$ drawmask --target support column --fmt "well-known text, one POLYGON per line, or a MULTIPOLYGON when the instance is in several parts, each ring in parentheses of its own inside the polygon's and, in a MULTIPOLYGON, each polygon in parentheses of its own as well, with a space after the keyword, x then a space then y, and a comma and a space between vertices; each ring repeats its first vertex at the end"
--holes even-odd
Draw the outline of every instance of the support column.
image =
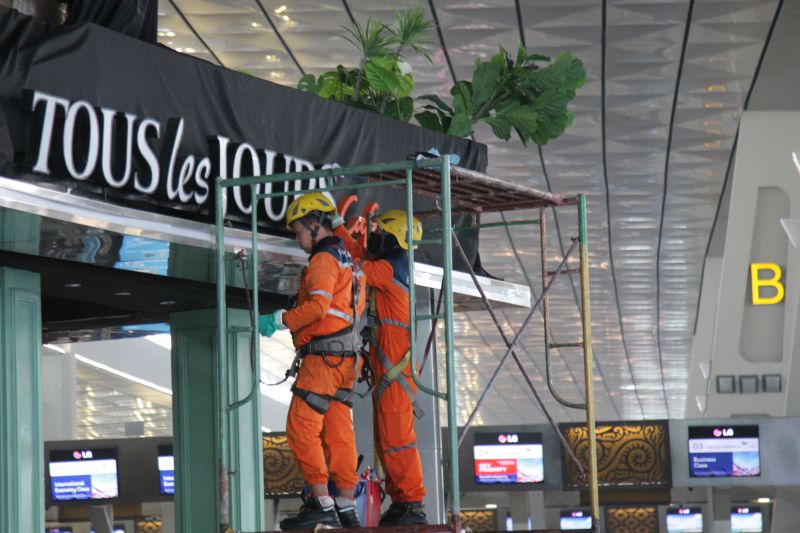
POLYGON ((731 489, 727 488, 708 487, 708 499, 711 508, 712 526, 710 531, 714 533, 731 533, 731 523, 730 519, 731 507, 731 489))
POLYGON ((43 441, 41 435, 40 374, 41 324, 41 295, 39 274, 0 267, 0 407, 0 468, 0 531, 44 531, 43 441))
POLYGON ((263 531, 264 519, 263 492, 263 459, 260 423, 260 398, 258 385, 249 400, 233 410, 229 407, 253 393, 253 368, 258 379, 259 360, 257 356, 251 367, 250 339, 250 320, 247 312, 242 310, 228 310, 227 360, 219 364, 216 346, 217 324, 215 309, 172 314, 173 434, 176 467, 175 530, 182 531, 217 533, 223 520, 236 530, 263 531), (228 409, 219 413, 219 394, 227 398, 228 409), (228 436, 222 443, 219 439, 220 434, 228 436))
POLYGON ((76 438, 77 423, 76 418, 76 391, 77 387, 76 374, 76 361, 73 354, 51 349, 45 346, 42 350, 41 363, 41 389, 48 392, 42 400, 43 412, 42 418, 43 441, 73 440, 76 438))

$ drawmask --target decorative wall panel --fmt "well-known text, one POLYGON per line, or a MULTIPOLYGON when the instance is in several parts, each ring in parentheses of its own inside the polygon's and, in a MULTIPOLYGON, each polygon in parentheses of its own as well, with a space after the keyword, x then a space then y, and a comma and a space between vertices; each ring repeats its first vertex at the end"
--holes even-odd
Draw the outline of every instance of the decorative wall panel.
POLYGON ((658 533, 658 515, 656 507, 620 507, 618 508, 606 508, 605 512, 607 533, 658 533))
POLYGON ((497 514, 495 510, 465 510, 460 512, 460 520, 462 529, 473 532, 492 531, 497 531, 498 527, 497 522, 497 514))
MULTIPOLYGON (((600 487, 636 487, 669 488, 671 484, 671 469, 669 459, 669 442, 666 422, 660 421, 638 424, 597 424, 598 479, 600 487)), ((585 425, 562 425, 561 429, 569 445, 583 465, 588 471, 588 432, 585 425)), ((569 457, 563 457, 565 488, 572 489, 587 488, 587 483, 574 463, 569 457)))
POLYGON ((153 517, 147 517, 149 518, 137 519, 135 522, 135 533, 162 533, 162 523, 161 519, 153 517))
POLYGON ((302 472, 295 462, 288 444, 285 434, 270 433, 263 436, 264 471, 264 479, 265 497, 272 497, 295 496, 303 489, 303 477, 302 472))

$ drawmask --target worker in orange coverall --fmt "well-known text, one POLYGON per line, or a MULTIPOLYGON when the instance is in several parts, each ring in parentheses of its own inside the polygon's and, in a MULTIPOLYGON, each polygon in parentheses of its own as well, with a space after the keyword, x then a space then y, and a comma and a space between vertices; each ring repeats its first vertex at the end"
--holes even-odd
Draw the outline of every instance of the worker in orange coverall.
MULTIPOLYGON (((427 524, 423 503, 425 492, 420 454, 416 446, 416 437, 414 427, 416 386, 410 374, 409 279, 407 251, 409 244, 407 236, 408 220, 405 211, 391 210, 377 217, 377 228, 368 238, 366 250, 343 228, 341 216, 333 220, 334 234, 342 239, 350 252, 363 271, 370 296, 370 315, 374 324, 374 338, 370 339, 370 362, 374 372, 373 411, 375 448, 386 474, 386 489, 392 500, 391 507, 381 516, 380 526, 427 524)), ((412 231, 413 241, 422 238, 422 223, 414 216, 412 231)))
POLYGON ((308 193, 292 201, 287 211, 287 226, 294 231, 300 247, 310 255, 308 264, 303 271, 296 307, 264 315, 259 318, 259 333, 269 337, 279 329, 289 329, 301 360, 287 417, 287 438, 295 460, 303 472, 310 493, 298 515, 281 521, 281 530, 313 529, 317 524, 333 527, 361 527, 353 497, 357 480, 357 457, 351 407, 361 340, 353 326, 365 304, 365 297, 360 298, 351 256, 340 239, 332 235, 332 222, 337 210, 330 199, 321 193, 308 193), (329 474, 336 488, 335 498, 328 493, 329 474))

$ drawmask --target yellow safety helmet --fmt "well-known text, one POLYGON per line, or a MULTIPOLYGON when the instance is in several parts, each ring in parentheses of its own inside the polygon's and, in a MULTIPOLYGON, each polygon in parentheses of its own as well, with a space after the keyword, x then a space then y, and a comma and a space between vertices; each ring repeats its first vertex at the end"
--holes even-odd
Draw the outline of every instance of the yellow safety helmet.
POLYGON ((332 214, 336 214, 336 207, 331 200, 321 192, 313 192, 304 194, 291 202, 287 209, 286 220, 287 229, 291 229, 292 223, 314 212, 328 213, 332 214))
MULTIPOLYGON (((376 221, 379 227, 384 231, 396 237, 399 244, 403 249, 408 250, 407 234, 408 226, 408 218, 406 212, 399 210, 389 210, 377 217, 376 221)), ((413 216, 412 235, 412 241, 419 241, 422 237, 423 232, 421 220, 413 216)))

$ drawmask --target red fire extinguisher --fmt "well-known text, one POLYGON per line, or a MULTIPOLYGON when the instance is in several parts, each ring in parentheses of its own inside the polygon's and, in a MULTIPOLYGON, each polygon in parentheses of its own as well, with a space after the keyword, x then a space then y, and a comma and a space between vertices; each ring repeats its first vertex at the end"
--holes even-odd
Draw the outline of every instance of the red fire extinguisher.
POLYGON ((365 471, 362 473, 355 492, 357 510, 363 527, 374 527, 378 526, 381 515, 381 506, 382 502, 385 497, 385 492, 383 488, 383 480, 379 480, 372 468, 367 467, 365 471))

